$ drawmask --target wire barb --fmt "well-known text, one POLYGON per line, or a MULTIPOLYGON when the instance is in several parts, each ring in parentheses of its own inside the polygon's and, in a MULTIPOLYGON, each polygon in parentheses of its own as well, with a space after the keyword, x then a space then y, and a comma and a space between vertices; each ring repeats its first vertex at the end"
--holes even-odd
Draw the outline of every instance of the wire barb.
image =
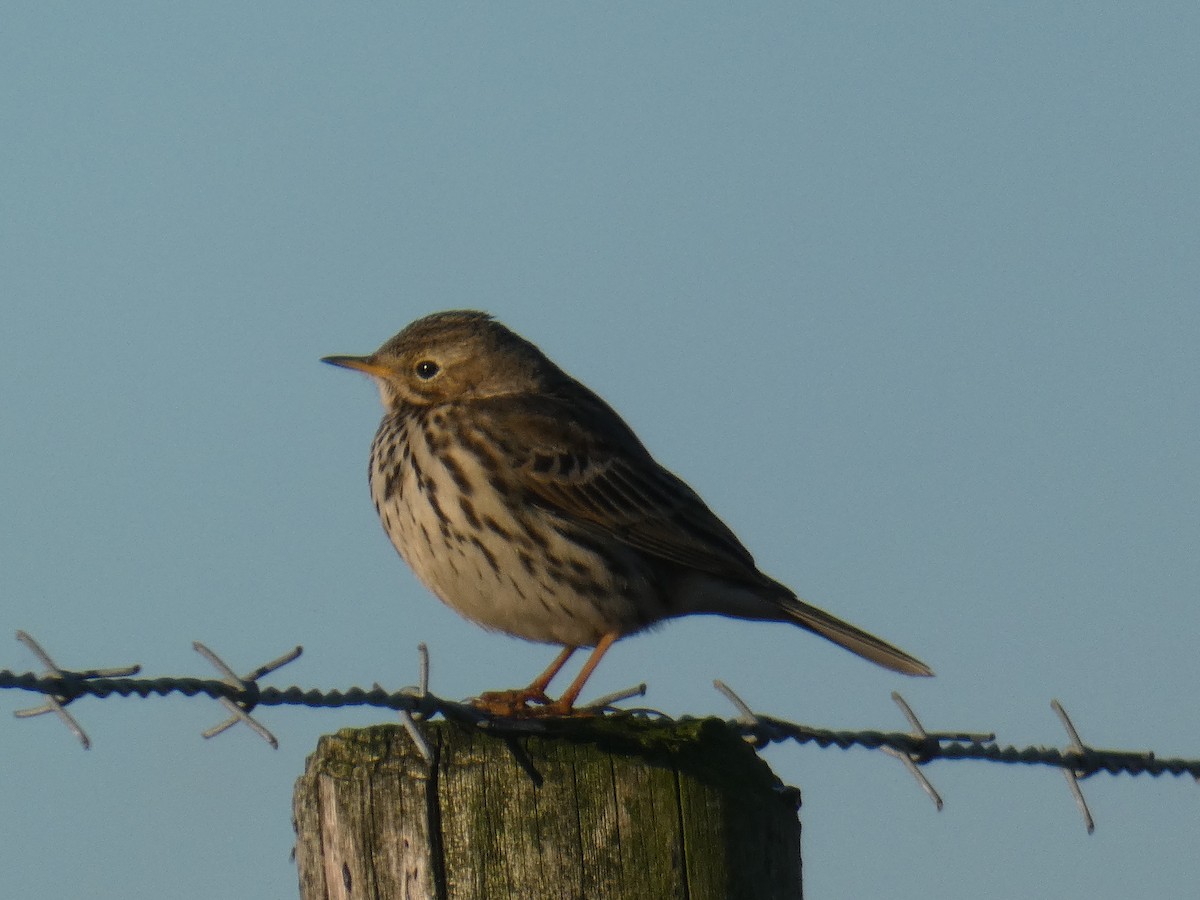
POLYGON ((200 641, 193 641, 193 649, 218 670, 224 683, 235 689, 237 697, 217 696, 218 701, 232 715, 226 720, 202 732, 202 736, 207 739, 217 736, 240 722, 244 723, 274 749, 278 749, 278 741, 268 729, 249 714, 259 702, 260 691, 257 681, 262 677, 297 659, 303 653, 302 646, 297 646, 281 656, 256 668, 243 678, 239 676, 213 651, 200 641))
POLYGON ((939 742, 959 742, 982 743, 994 742, 995 734, 990 732, 986 733, 958 732, 926 732, 910 706, 898 692, 891 692, 891 698, 900 708, 914 730, 921 738, 939 742))
MULTIPOLYGON (((397 711, 402 725, 418 751, 427 764, 432 765, 434 761, 434 755, 416 720, 426 718, 425 712, 420 708, 411 711, 402 708, 397 711)), ((418 646, 418 685, 414 688, 403 688, 402 692, 413 697, 423 705, 429 698, 429 682, 430 664, 428 646, 422 641, 418 646)), ((382 693, 385 691, 379 683, 375 681, 374 689, 382 693)))
MULTIPOLYGON (((932 784, 917 766, 921 763, 928 760, 930 751, 905 753, 887 746, 880 748, 887 754, 899 760, 916 780, 918 784, 933 802, 937 811, 941 812, 943 808, 943 800, 932 784)), ((915 741, 925 744, 932 742, 933 747, 938 747, 938 739, 927 732, 911 707, 898 692, 893 691, 890 696, 906 717, 911 727, 911 734, 915 741)))
POLYGON ((257 668, 245 677, 245 681, 255 682, 299 658, 303 652, 303 646, 298 645, 291 650, 277 658, 257 668))
POLYGON ((714 679, 713 686, 721 693, 734 705, 738 712, 737 723, 748 728, 759 727, 760 719, 738 694, 724 682, 719 679, 714 679))
POLYGON ((406 710, 400 709, 398 713, 402 725, 426 763, 432 765, 434 758, 432 751, 414 719, 413 715, 406 710))
MULTIPOLYGON (((1091 773, 1084 771, 1077 772, 1073 767, 1064 766, 1061 770, 1083 819, 1088 835, 1094 833, 1095 822, 1079 784, 1079 776, 1086 777, 1091 773)), ((1064 757, 1075 757, 1082 758, 1089 748, 1084 745, 1070 718, 1060 702, 1056 699, 1052 699, 1051 706, 1067 732, 1070 744, 1069 748, 1064 752, 1064 757)))
POLYGON ((423 698, 429 694, 430 662, 430 657, 428 647, 424 642, 419 642, 418 647, 419 669, 419 674, 418 697, 423 698))
POLYGON ((621 702, 637 697, 639 698, 645 696, 647 689, 645 682, 605 695, 592 701, 579 709, 587 711, 601 712, 609 709, 621 702))
POLYGON ((90 739, 79 723, 64 707, 86 692, 81 686, 88 680, 131 676, 140 673, 141 667, 137 664, 115 668, 71 671, 61 669, 35 639, 25 631, 19 629, 15 635, 17 640, 23 644, 35 655, 45 668, 44 680, 60 682, 61 690, 54 692, 44 692, 44 702, 41 706, 14 711, 15 718, 29 718, 54 712, 87 751, 91 746, 90 739))

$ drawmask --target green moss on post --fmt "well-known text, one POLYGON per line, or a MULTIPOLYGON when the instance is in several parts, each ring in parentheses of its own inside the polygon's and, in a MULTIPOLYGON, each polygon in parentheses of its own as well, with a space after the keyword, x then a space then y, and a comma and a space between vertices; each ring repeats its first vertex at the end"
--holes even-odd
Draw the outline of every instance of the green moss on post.
POLYGON ((667 723, 612 717, 548 722, 544 736, 503 737, 445 722, 421 724, 436 759, 427 766, 400 725, 379 726, 322 737, 295 789, 297 855, 303 900, 346 898, 433 898, 451 900, 571 898, 635 900, 801 897, 797 791, 784 787, 757 754, 719 719, 667 723))

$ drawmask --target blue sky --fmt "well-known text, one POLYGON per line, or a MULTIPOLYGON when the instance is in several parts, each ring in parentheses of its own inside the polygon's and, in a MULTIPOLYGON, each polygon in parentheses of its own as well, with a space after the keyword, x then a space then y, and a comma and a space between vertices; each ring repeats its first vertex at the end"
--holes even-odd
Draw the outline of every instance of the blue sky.
MULTIPOLYGON (((939 677, 916 682, 888 674, 795 629, 711 619, 683 620, 617 645, 590 685, 595 695, 646 679, 649 704, 674 714, 733 713, 709 683, 719 676, 763 712, 827 727, 904 728, 887 695, 899 688, 933 729, 996 730, 1002 743, 1063 744, 1049 698, 1061 698, 1091 744, 1199 755, 1198 679, 1200 344, 1200 14, 1194 4, 952 4, 336 5, 6 4, 0 41, 0 638, 24 627, 70 668, 141 662, 149 674, 208 674, 189 644, 200 638, 244 671, 300 642, 307 653, 272 683, 328 687, 413 682, 419 640, 431 646, 434 690, 452 698, 525 683, 554 653, 470 626, 428 596, 389 547, 371 509, 364 472, 379 401, 367 382, 318 364, 321 355, 368 352, 415 317, 446 307, 485 308, 525 335, 618 408, 661 461, 689 481, 742 538, 768 574, 932 663, 939 677)), ((320 733, 375 719, 368 713, 264 712, 284 746, 274 753, 242 728, 206 743, 198 733, 222 717, 215 704, 174 699, 77 704, 96 747, 86 754, 49 718, 0 726, 1 893, 7 896, 177 897, 292 897, 290 788, 320 733)), ((1098 777, 1084 784, 1099 826, 1088 838, 1058 773, 961 763, 928 768, 948 805, 939 816, 896 762, 880 755, 780 746, 767 754, 778 774, 803 790, 805 886, 812 897, 1180 896, 1196 884, 1197 788, 1187 781, 1098 777)), ((13 641, 0 667, 34 667, 13 641)))

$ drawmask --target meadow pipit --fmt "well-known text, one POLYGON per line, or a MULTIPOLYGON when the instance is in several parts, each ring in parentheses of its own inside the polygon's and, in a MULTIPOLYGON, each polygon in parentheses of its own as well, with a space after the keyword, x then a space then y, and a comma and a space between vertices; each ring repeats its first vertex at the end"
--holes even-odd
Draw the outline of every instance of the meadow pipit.
POLYGON ((800 599, 789 588, 758 571, 751 554, 691 488, 655 461, 626 423, 600 397, 562 371, 535 346, 482 312, 450 310, 418 319, 368 357, 334 356, 323 361, 372 375, 386 410, 371 449, 369 476, 374 505, 395 548, 423 582, 449 607, 483 626, 534 641, 563 645, 564 649, 547 670, 526 689, 485 694, 475 702, 489 711, 506 715, 570 713, 585 681, 614 641, 667 618, 699 613, 794 623, 884 667, 910 675, 932 675, 924 662, 800 599), (576 680, 552 703, 544 691, 573 652, 582 646, 595 648, 576 680))

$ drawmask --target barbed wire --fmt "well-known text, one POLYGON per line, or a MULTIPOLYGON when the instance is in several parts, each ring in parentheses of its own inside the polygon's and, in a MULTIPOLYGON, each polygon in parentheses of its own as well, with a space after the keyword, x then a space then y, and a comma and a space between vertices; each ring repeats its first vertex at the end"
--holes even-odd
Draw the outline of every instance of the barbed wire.
MULTIPOLYGON (((192 647, 220 672, 220 679, 177 677, 139 678, 140 665, 101 669, 73 670, 60 668, 38 642, 22 630, 15 635, 44 665, 44 673, 0 671, 0 689, 22 690, 43 695, 43 704, 14 712, 18 719, 55 713, 87 750, 91 745, 89 737, 66 707, 81 697, 205 696, 219 701, 230 717, 201 733, 209 739, 242 722, 276 749, 278 739, 251 714, 257 707, 298 706, 313 708, 371 707, 395 711, 417 748, 428 762, 434 758, 417 721, 438 716, 500 734, 535 734, 547 731, 547 720, 532 718, 499 718, 465 703, 440 698, 429 691, 429 655, 424 644, 419 645, 419 684, 389 692, 376 683, 371 689, 324 690, 262 686, 259 680, 300 657, 303 649, 298 646, 241 677, 206 645, 195 641, 192 647)), ((936 760, 979 760, 984 762, 1054 767, 1062 771, 1090 834, 1095 824, 1078 782, 1102 771, 1114 775, 1189 775, 1200 783, 1200 759, 1158 758, 1154 752, 1098 749, 1085 744, 1061 703, 1053 699, 1050 704, 1068 733, 1066 748, 998 746, 993 733, 928 732, 907 702, 895 691, 891 695, 910 724, 910 731, 835 730, 815 727, 754 712, 727 684, 717 680, 713 685, 736 707, 738 715, 726 723, 757 747, 784 742, 850 749, 854 747, 880 751, 900 760, 940 811, 944 802, 920 768, 936 760)), ((614 705, 644 695, 647 686, 643 684, 598 699, 578 710, 589 714, 618 714, 674 721, 656 710, 619 708, 614 705)))

